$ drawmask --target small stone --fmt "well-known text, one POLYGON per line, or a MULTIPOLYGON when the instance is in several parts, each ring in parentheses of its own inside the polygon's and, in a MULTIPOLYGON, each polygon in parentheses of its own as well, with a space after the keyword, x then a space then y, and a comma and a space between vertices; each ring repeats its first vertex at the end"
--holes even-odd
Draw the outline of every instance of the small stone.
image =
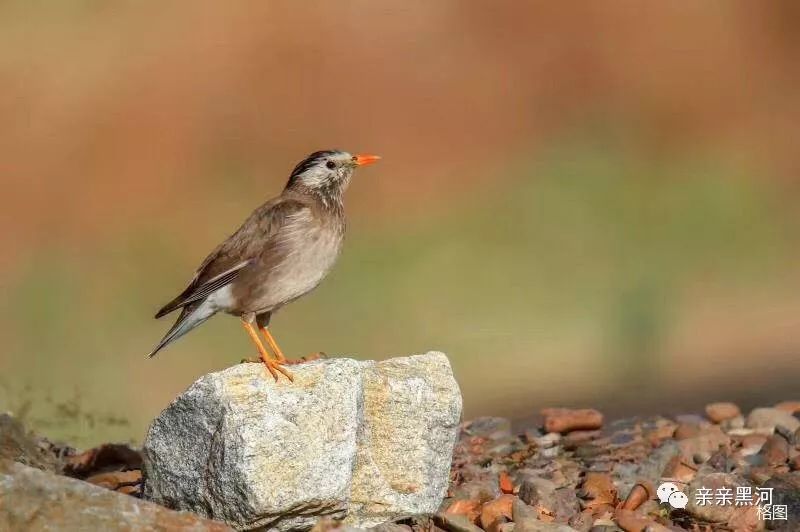
POLYGON ((454 514, 438 513, 433 516, 434 523, 440 528, 450 532, 483 532, 481 528, 472 523, 467 517, 461 514, 454 514))
POLYGON ((544 418, 544 427, 546 431, 551 432, 565 433, 577 430, 596 430, 601 428, 603 424, 603 414, 594 409, 577 409, 555 408, 549 408, 541 411, 544 418))
POLYGON ((140 470, 131 470, 133 471, 101 473, 91 476, 86 479, 87 482, 109 489, 114 490, 121 486, 126 485, 136 484, 141 482, 142 475, 140 470))
POLYGON ((785 464, 787 462, 789 454, 789 444, 784 438, 778 435, 773 435, 768 438, 762 448, 760 453, 764 460, 764 463, 769 466, 777 466, 785 464))
POLYGON ((718 402, 709 404, 705 408, 706 414, 711 421, 718 424, 741 415, 741 412, 739 408, 736 404, 729 402, 718 402))
POLYGON ((594 518, 590 510, 585 510, 581 512, 576 514, 571 518, 569 520, 569 525, 575 529, 584 532, 588 532, 591 528, 594 521, 594 518))
POLYGON ((64 467, 64 472, 69 475, 80 478, 85 478, 95 473, 107 471, 111 469, 120 470, 140 470, 142 466, 142 456, 140 452, 124 444, 104 444, 81 453, 68 457, 64 467))
POLYGON ((140 486, 136 485, 123 485, 116 489, 116 492, 136 497, 140 497, 141 492, 140 486))
POLYGON ((677 440, 682 440, 695 437, 701 432, 700 426, 693 424, 679 424, 674 433, 674 438, 677 440))
POLYGON ((720 426, 712 425, 702 430, 696 435, 692 437, 684 439, 678 442, 681 454, 687 461, 692 460, 696 454, 698 454, 705 457, 703 461, 707 460, 710 455, 718 451, 722 447, 727 448, 730 444, 730 437, 721 431, 720 426))
POLYGON ((601 435, 601 431, 597 430, 578 430, 568 433, 563 440, 563 445, 567 448, 574 448, 578 445, 599 438, 601 435))
POLYGON ((527 477, 522 480, 518 494, 520 499, 528 505, 535 506, 541 503, 547 506, 551 500, 556 488, 555 484, 551 481, 547 479, 535 477, 527 477))
POLYGON ((537 518, 534 510, 533 514, 527 512, 523 515, 514 518, 515 526, 514 532, 575 532, 575 529, 560 523, 544 521, 537 518))
POLYGON ((707 420, 701 416, 696 414, 680 414, 675 416, 675 420, 680 424, 695 425, 701 427, 709 426, 707 420))
POLYGON ((741 445, 740 454, 745 457, 757 454, 764 445, 767 440, 767 436, 756 434, 750 434, 752 435, 745 436, 741 438, 741 445))
POLYGON ((56 457, 41 448, 34 437, 28 433, 20 421, 8 414, 0 414, 0 460, 7 459, 46 471, 55 472, 58 468, 56 457))
POLYGON ((561 439, 561 434, 554 432, 549 432, 542 436, 534 438, 534 442, 538 447, 543 448, 549 448, 554 446, 558 444, 561 439))
POLYGON ((514 486, 512 481, 507 471, 502 471, 499 476, 499 487, 501 492, 508 494, 512 494, 514 491, 514 486))
POLYGON ((740 415, 733 418, 723 421, 720 425, 725 432, 744 428, 745 424, 745 418, 741 415, 740 415))
POLYGON ((484 530, 488 530, 490 526, 499 524, 506 521, 510 521, 512 517, 512 506, 516 497, 512 495, 504 494, 494 500, 486 503, 482 507, 480 518, 480 522, 481 526, 484 530))
POLYGON ((615 513, 614 518, 618 526, 626 532, 644 532, 648 526, 652 523, 652 520, 631 510, 619 509, 615 513))
POLYGON ((553 494, 551 507, 557 519, 563 521, 574 515, 581 510, 580 503, 575 490, 569 487, 557 488, 553 494))
POLYGON ((596 508, 609 505, 613 508, 617 502, 617 490, 610 475, 603 473, 588 472, 585 477, 578 494, 582 499, 587 500, 585 507, 595 510, 596 508))
POLYGON ((776 404, 774 408, 785 411, 792 414, 800 413, 800 401, 784 401, 776 404))
POLYGON ((622 509, 634 511, 638 508, 646 501, 652 497, 653 492, 652 487, 649 490, 644 484, 636 484, 630 492, 622 505, 622 509))
POLYGON ((453 498, 463 500, 477 500, 481 503, 492 500, 501 494, 497 480, 473 480, 465 482, 453 489, 453 498))
POLYGON ((516 524, 513 522, 503 522, 505 523, 500 523, 496 528, 497 532, 512 532, 516 529, 516 524))
POLYGON ((519 522, 526 519, 538 519, 538 514, 535 508, 527 504, 517 497, 512 504, 512 520, 515 522, 519 522))
POLYGON ((481 513, 481 509, 482 503, 477 500, 457 500, 448 506, 444 513, 449 514, 453 514, 464 515, 471 522, 476 522, 481 513))
POLYGON ((490 417, 479 417, 468 423, 464 430, 468 434, 474 436, 479 436, 491 440, 500 440, 512 436, 512 428, 511 421, 505 418, 499 417, 490 417))
POLYGON ((754 429, 766 429, 773 431, 776 425, 781 425, 793 432, 800 429, 800 421, 790 413, 784 410, 773 408, 755 408, 748 416, 746 422, 746 427, 754 429))
POLYGON ((691 482, 694 477, 697 473, 697 467, 687 462, 679 455, 671 460, 664 469, 662 476, 664 479, 677 480, 678 482, 687 483, 691 482))
POLYGON ((670 464, 676 461, 680 461, 679 449, 677 443, 672 440, 666 440, 658 447, 647 454, 640 463, 614 463, 612 475, 614 482, 620 493, 628 493, 636 484, 644 481, 658 485, 663 477, 674 477, 680 473, 672 471, 670 464))

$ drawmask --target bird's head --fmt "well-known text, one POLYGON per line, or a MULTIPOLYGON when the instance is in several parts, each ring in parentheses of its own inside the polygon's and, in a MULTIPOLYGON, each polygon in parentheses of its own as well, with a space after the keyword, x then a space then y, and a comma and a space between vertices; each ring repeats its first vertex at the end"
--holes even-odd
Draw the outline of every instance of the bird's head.
POLYGON ((323 200, 334 199, 339 199, 348 186, 355 168, 376 162, 380 157, 373 155, 355 155, 339 150, 327 150, 314 152, 296 166, 292 172, 288 182, 286 188, 308 193, 317 194, 321 196, 323 200))

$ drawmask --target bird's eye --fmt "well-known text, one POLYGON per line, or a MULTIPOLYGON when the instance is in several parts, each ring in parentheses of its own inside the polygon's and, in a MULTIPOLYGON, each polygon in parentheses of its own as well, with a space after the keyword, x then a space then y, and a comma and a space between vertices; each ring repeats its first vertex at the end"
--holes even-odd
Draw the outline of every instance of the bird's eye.
POLYGON ((326 163, 326 167, 329 169, 334 169, 336 165, 335 164, 333 161, 329 161, 326 163))

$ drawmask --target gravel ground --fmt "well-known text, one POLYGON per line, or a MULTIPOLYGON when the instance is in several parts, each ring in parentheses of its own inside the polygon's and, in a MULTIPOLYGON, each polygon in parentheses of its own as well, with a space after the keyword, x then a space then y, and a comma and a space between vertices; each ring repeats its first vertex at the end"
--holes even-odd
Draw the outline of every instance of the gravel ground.
MULTIPOLYGON (((592 409, 547 409, 542 412, 541 425, 516 434, 509 419, 489 417, 463 422, 453 459, 450 490, 438 513, 432 516, 409 516, 379 527, 387 532, 437 531, 462 532, 609 531, 722 530, 743 531, 800 529, 800 401, 787 401, 771 407, 756 408, 745 416, 734 403, 707 404, 704 414, 626 419, 605 423, 601 413, 592 409)), ((126 445, 105 445, 82 453, 27 434, 11 417, 0 415, 0 456, 80 479, 136 497, 141 493, 141 455, 126 445)), ((315 532, 338 528, 335 523, 319 522, 315 532)))

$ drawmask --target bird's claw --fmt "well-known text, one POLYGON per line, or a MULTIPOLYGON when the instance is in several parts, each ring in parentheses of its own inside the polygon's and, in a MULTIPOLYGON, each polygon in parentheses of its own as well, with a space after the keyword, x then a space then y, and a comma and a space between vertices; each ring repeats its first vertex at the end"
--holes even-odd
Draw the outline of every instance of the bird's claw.
POLYGON ((277 372, 279 372, 292 382, 294 382, 294 377, 292 373, 286 369, 282 367, 283 363, 271 360, 272 359, 252 358, 243 358, 239 363, 259 363, 264 364, 277 383, 279 377, 277 372))

